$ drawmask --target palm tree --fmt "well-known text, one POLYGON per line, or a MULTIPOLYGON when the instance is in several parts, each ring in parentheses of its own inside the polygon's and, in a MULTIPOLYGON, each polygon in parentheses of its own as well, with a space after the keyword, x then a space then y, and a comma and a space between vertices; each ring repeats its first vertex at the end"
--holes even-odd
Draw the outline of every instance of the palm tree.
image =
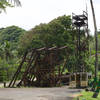
POLYGON ((6 11, 6 7, 12 7, 17 6, 21 6, 21 4, 19 0, 0 0, 0 12, 5 11, 6 11))
POLYGON ((95 35, 95 52, 96 50, 95 57, 95 77, 97 77, 98 73, 98 42, 97 29, 96 21, 94 8, 93 3, 93 1, 91 0, 90 1, 92 12, 94 25, 95 35))

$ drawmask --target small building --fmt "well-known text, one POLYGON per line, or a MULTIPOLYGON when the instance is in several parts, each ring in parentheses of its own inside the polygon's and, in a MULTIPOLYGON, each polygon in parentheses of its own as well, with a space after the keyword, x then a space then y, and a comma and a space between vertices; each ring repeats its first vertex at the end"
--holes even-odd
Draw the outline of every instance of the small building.
POLYGON ((71 73, 70 76, 70 83, 69 83, 71 87, 82 87, 83 88, 88 86, 88 72, 79 72, 75 73, 71 73))

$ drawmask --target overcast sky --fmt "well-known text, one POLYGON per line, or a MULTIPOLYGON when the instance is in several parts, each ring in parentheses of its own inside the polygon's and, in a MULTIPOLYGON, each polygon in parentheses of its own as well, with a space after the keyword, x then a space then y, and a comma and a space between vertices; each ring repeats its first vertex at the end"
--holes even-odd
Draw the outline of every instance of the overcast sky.
MULTIPOLYGON (((0 18, 0 27, 4 27, 14 25, 18 26, 27 30, 28 30, 41 23, 47 23, 53 19, 59 16, 66 15, 71 15, 72 13, 73 12, 77 14, 82 14, 82 11, 85 10, 86 10, 86 2, 87 4, 89 15, 89 26, 92 32, 93 32, 93 24, 91 11, 90 4, 89 0, 20 0, 22 4, 22 7, 8 8, 7 7, 7 11, 6 15, 3 11, 3 13, 1 13, 0 18)), ((93 0, 94 4, 95 11, 97 23, 98 29, 100 29, 100 0, 93 0)))

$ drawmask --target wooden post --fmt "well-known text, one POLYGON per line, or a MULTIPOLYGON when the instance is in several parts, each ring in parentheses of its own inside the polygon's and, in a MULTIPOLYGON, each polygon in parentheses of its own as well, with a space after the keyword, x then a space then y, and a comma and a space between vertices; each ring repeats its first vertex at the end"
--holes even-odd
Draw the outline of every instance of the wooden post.
POLYGON ((21 71, 21 69, 25 61, 26 57, 28 53, 29 52, 26 52, 23 57, 22 61, 19 66, 11 81, 12 82, 10 82, 8 87, 13 87, 16 81, 20 71, 21 71))
POLYGON ((98 43, 97 30, 96 20, 95 15, 94 8, 92 0, 90 0, 92 12, 94 25, 95 35, 95 51, 96 49, 95 58, 95 77, 97 77, 98 69, 98 53, 97 55, 98 51, 98 43))

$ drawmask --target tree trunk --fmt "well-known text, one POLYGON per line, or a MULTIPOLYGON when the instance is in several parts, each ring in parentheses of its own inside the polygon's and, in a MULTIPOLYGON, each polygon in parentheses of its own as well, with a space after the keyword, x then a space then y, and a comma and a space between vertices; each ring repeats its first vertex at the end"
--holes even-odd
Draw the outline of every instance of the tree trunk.
POLYGON ((95 34, 95 51, 96 49, 95 58, 95 77, 97 77, 98 69, 98 53, 97 55, 98 51, 98 43, 97 30, 96 21, 94 9, 92 0, 90 0, 91 6, 93 17, 94 26, 95 34))

